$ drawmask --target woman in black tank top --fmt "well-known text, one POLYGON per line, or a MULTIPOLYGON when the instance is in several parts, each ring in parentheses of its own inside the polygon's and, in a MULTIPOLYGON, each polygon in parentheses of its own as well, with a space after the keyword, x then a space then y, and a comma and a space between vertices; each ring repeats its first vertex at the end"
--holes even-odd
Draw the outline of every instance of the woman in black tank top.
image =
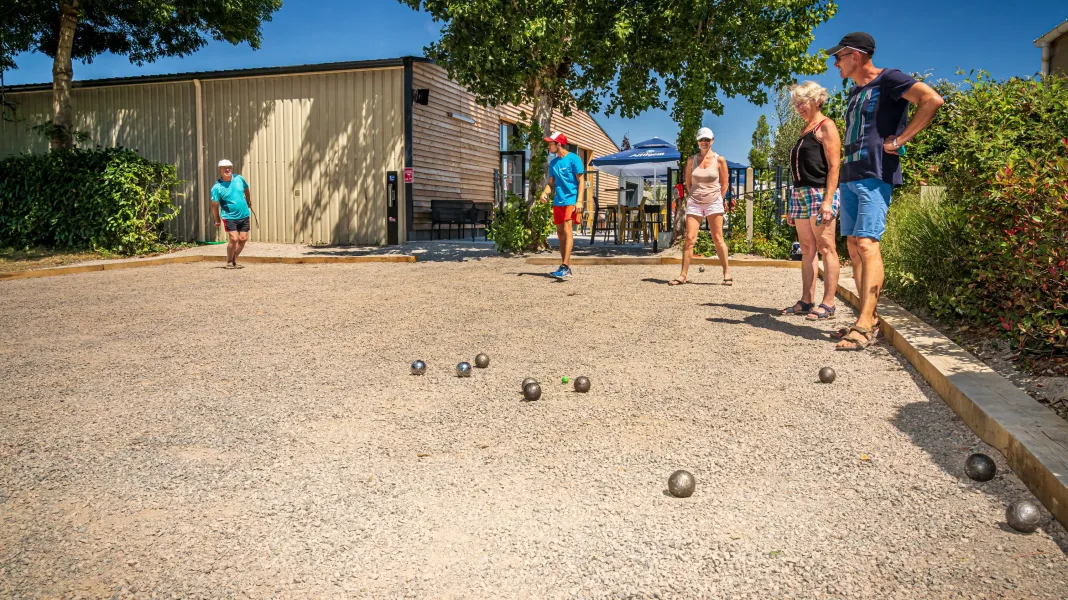
POLYGON ((790 89, 791 98, 797 112, 806 122, 799 139, 791 151, 790 164, 793 186, 787 218, 789 224, 796 227, 802 254, 802 297, 793 306, 783 309, 782 315, 806 314, 808 320, 820 320, 832 318, 836 312, 835 299, 840 268, 835 241, 835 229, 839 204, 838 183, 841 160, 841 141, 835 123, 823 115, 822 108, 828 97, 826 89, 809 80, 790 89), (822 253, 825 285, 822 301, 817 308, 814 301, 819 259, 822 253))

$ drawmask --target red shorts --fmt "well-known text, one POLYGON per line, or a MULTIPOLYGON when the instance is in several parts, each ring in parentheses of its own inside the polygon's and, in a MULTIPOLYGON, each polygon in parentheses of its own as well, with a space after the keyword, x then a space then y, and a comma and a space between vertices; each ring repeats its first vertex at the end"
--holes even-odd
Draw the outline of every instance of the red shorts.
POLYGON ((554 225, 561 225, 568 221, 574 221, 574 214, 576 210, 576 205, 567 205, 565 206, 553 206, 553 219, 554 225))

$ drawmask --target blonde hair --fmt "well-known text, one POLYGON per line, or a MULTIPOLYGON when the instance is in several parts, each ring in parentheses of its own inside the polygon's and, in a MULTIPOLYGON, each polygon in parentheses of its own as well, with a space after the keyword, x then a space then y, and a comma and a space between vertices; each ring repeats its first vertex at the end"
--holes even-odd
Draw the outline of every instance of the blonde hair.
POLYGON ((800 101, 810 103, 814 103, 821 108, 826 103, 829 97, 826 89, 813 81, 806 81, 791 87, 789 90, 791 97, 794 101, 800 101))

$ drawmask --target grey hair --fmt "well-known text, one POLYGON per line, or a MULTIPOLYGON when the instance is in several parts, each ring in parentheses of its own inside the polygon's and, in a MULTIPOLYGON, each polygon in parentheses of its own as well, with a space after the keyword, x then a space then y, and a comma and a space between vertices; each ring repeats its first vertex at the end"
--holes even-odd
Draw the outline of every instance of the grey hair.
POLYGON ((827 90, 814 81, 806 81, 791 87, 789 90, 791 97, 794 101, 799 101, 813 103, 821 107, 826 103, 829 97, 827 90))

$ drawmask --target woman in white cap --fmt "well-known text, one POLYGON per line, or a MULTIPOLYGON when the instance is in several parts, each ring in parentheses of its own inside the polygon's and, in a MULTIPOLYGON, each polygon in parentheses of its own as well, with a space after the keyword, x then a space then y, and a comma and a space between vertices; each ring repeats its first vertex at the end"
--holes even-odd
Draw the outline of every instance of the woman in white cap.
POLYGON ((725 159, 711 150, 714 135, 710 128, 702 127, 697 132, 699 152, 688 159, 685 169, 685 189, 688 193, 686 211, 686 234, 680 275, 668 285, 679 285, 687 283, 687 274, 693 253, 693 249, 700 227, 701 221, 707 219, 710 231, 723 271, 723 285, 729 286, 733 284, 729 269, 727 248, 723 233, 724 208, 723 187, 729 182, 728 167, 725 159))

